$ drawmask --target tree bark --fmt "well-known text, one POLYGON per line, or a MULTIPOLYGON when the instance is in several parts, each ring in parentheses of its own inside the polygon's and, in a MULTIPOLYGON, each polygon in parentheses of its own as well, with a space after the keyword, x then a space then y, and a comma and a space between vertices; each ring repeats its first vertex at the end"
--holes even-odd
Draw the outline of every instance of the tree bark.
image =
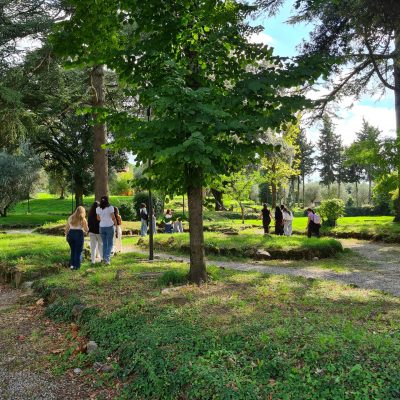
POLYGON ((298 207, 299 207, 300 201, 300 174, 297 178, 297 197, 296 202, 298 207))
POLYGON ((368 178, 368 204, 371 204, 372 194, 372 180, 370 176, 368 178))
POLYGON ((188 198, 189 220, 190 244, 190 266, 189 277, 190 281, 199 285, 207 281, 204 247, 203 220, 203 190, 201 186, 199 187, 194 186, 188 188, 188 198))
POLYGON ((277 188, 275 183, 273 181, 271 184, 271 193, 272 198, 271 200, 273 210, 276 206, 277 198, 277 188))
POLYGON ((83 206, 83 183, 79 180, 81 179, 75 179, 75 208, 77 208, 79 206, 83 206))
POLYGON ((242 224, 244 224, 244 207, 242 203, 239 203, 241 210, 242 224))
MULTIPOLYGON (((400 30, 395 31, 395 49, 396 55, 393 60, 394 68, 394 83, 395 89, 394 91, 395 99, 396 129, 397 149, 397 156, 400 160, 400 57, 398 54, 400 51, 400 30)), ((395 209, 395 215, 394 222, 400 222, 400 165, 397 165, 397 187, 398 193, 397 198, 394 203, 395 209)))
POLYGON ((211 192, 215 200, 215 211, 224 211, 225 209, 223 202, 223 192, 216 189, 211 188, 211 192))
POLYGON ((356 197, 356 204, 357 208, 359 205, 358 186, 357 180, 355 183, 356 197))
MULTIPOLYGON (((95 123, 93 130, 93 140, 94 162, 95 192, 95 199, 99 201, 102 196, 109 195, 108 176, 108 163, 107 150, 101 147, 107 143, 107 129, 105 123, 95 123)), ((96 107, 104 107, 105 103, 104 74, 104 65, 99 65, 94 67, 91 76, 93 91, 92 105, 96 107)), ((94 113, 93 117, 96 122, 97 116, 98 115, 94 113)))
POLYGON ((303 208, 305 208, 305 175, 303 175, 302 178, 302 200, 303 208))

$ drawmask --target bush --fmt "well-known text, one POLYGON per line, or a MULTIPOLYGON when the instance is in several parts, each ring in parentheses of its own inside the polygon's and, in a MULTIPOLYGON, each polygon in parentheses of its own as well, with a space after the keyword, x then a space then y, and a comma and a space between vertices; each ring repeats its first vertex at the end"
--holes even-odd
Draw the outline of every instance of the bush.
POLYGON ((123 203, 118 206, 119 212, 123 221, 132 221, 136 219, 137 215, 135 209, 132 204, 128 203, 123 203))
POLYGON ((383 205, 373 206, 352 207, 346 206, 345 209, 345 216, 371 216, 390 215, 391 213, 390 209, 384 205, 382 204, 383 205))
MULTIPOLYGON (((149 206, 149 200, 148 193, 147 191, 145 192, 139 192, 134 195, 133 200, 133 206, 135 211, 138 218, 140 217, 140 205, 145 202, 147 209, 149 206)), ((152 200, 153 208, 155 212, 155 215, 158 216, 162 214, 163 213, 164 205, 164 196, 162 195, 158 192, 152 192, 152 200)))
POLYGON ((326 224, 329 226, 336 226, 336 222, 338 218, 342 217, 344 214, 344 204, 343 200, 339 199, 333 199, 329 200, 322 201, 319 211, 326 224))

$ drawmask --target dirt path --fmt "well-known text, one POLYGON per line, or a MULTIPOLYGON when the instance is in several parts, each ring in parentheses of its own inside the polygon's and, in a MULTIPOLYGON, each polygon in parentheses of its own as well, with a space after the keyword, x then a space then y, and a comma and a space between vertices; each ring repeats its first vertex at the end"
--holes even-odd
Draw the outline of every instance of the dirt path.
MULTIPOLYGON (((341 240, 344 248, 349 248, 359 256, 354 264, 340 272, 336 272, 330 269, 325 269, 318 266, 318 262, 310 262, 308 266, 305 262, 300 262, 298 268, 294 262, 290 266, 285 266, 281 263, 272 261, 268 262, 240 262, 218 261, 208 261, 212 264, 229 269, 244 271, 256 271, 266 273, 285 275, 298 276, 309 278, 333 280, 348 284, 354 284, 361 288, 380 290, 400 297, 400 245, 379 243, 349 239, 341 240)), ((188 260, 188 258, 180 256, 178 257, 167 254, 157 253, 158 257, 180 260, 188 260)))
POLYGON ((85 381, 71 372, 56 378, 51 371, 54 366, 49 361, 49 356, 53 355, 62 349, 66 348, 65 332, 66 326, 58 327, 43 316, 43 307, 32 302, 32 295, 24 291, 13 289, 0 285, 0 400, 44 400, 89 399, 91 391, 85 381))

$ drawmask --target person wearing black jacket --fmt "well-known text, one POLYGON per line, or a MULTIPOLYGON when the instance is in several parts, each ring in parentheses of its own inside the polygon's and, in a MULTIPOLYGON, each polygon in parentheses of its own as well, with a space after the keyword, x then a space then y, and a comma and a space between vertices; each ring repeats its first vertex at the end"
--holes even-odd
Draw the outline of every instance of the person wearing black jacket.
POLYGON ((275 234, 279 235, 283 235, 283 214, 281 209, 278 205, 275 210, 275 234))
POLYGON ((264 230, 264 234, 268 234, 269 232, 269 228, 272 218, 270 210, 269 211, 268 206, 265 202, 263 205, 263 209, 261 211, 261 216, 264 230))
POLYGON ((100 223, 97 218, 96 212, 96 208, 99 207, 99 202, 95 201, 91 207, 88 214, 88 218, 89 236, 90 240, 91 260, 92 264, 96 264, 96 255, 98 255, 101 260, 103 257, 103 245, 101 237, 99 231, 99 225, 100 223))

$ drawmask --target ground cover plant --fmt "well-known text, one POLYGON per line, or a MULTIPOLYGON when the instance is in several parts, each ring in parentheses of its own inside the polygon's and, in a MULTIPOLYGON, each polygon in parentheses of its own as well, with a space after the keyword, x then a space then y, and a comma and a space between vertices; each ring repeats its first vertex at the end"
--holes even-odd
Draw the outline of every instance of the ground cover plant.
MULTIPOLYGON (((239 234, 233 235, 227 235, 222 233, 210 232, 205 232, 205 248, 206 254, 211 254, 239 256, 246 257, 257 256, 257 250, 267 250, 270 254, 271 258, 295 259, 319 257, 329 257, 342 251, 342 247, 341 243, 334 239, 326 238, 308 238, 301 236, 296 236, 286 237, 271 235, 263 235, 252 230, 243 230, 239 234)), ((189 238, 187 232, 182 234, 164 235, 156 235, 154 239, 155 248, 164 251, 181 251, 185 253, 189 252, 189 238)), ((143 245, 147 245, 147 239, 140 239, 139 244, 143 245)))
POLYGON ((188 268, 188 264, 163 261, 153 263, 133 261, 128 253, 116 259, 111 268, 103 267, 93 270, 83 269, 76 273, 66 272, 42 279, 36 287, 43 295, 50 294, 54 288, 65 288, 64 297, 59 297, 47 307, 46 315, 57 320, 72 321, 74 304, 86 304, 78 320, 82 332, 99 345, 99 352, 94 355, 74 354, 74 348, 68 349, 65 354, 54 356, 53 361, 59 371, 79 366, 89 372, 94 361, 107 362, 113 367, 100 381, 106 382, 116 378, 123 383, 118 399, 161 398, 166 399, 199 398, 263 399, 271 398, 292 399, 362 399, 397 399, 400 394, 398 359, 400 355, 400 300, 377 292, 357 289, 331 282, 240 272, 210 268, 211 283, 202 287, 187 285, 163 291, 171 283, 184 284, 188 268))

